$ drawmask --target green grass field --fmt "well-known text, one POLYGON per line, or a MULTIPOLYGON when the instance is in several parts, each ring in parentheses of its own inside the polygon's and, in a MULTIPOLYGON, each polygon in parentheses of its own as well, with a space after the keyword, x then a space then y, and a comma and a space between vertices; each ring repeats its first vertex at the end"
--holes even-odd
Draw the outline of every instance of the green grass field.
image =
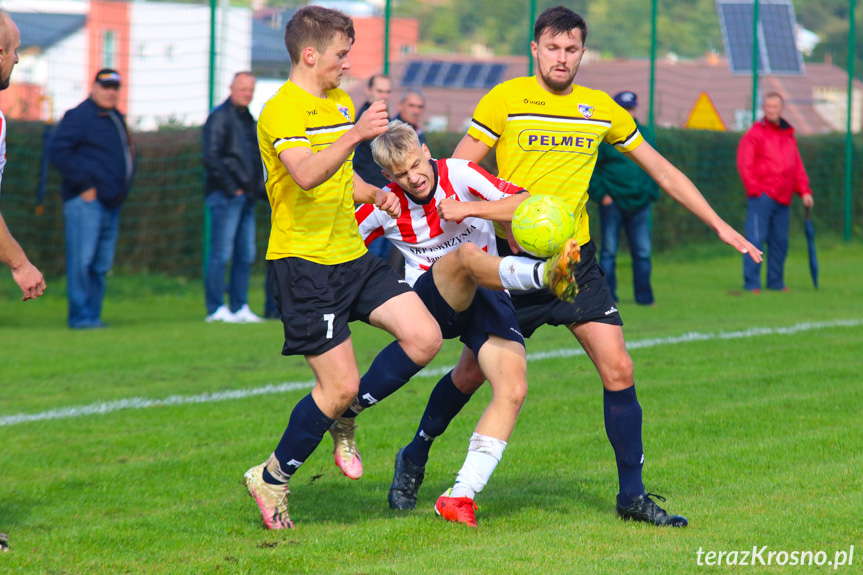
MULTIPOLYGON (((333 464, 329 437, 292 480, 291 510, 294 532, 264 531, 257 508, 240 483, 244 470, 266 458, 281 437, 291 409, 307 389, 229 398, 219 392, 254 390, 287 382, 309 383, 312 374, 302 359, 281 357, 281 324, 205 325, 201 286, 164 278, 111 277, 104 317, 111 329, 86 332, 67 331, 62 283, 49 281, 49 295, 27 304, 14 301, 10 277, 4 275, 0 317, 0 530, 10 535, 13 552, 0 556, 0 573, 100 574, 299 573, 379 574, 646 573, 834 572, 834 566, 780 566, 760 567, 698 566, 698 552, 751 551, 754 546, 777 552, 824 552, 830 562, 855 546, 854 564, 838 566, 835 572, 863 572, 863 245, 820 243, 821 290, 812 290, 802 244, 793 244, 786 275, 792 293, 740 294, 740 259, 718 245, 693 254, 658 254, 654 262, 655 309, 634 306, 627 260, 620 261, 622 309, 644 415, 645 485, 668 498, 667 509, 690 518, 687 530, 671 530, 622 522, 614 516, 617 470, 603 427, 601 381, 566 329, 545 328, 529 341, 528 352, 535 354, 528 365, 530 391, 518 425, 499 468, 479 499, 478 530, 438 520, 431 510, 436 497, 451 484, 465 456, 469 435, 488 399, 488 389, 481 390, 434 447, 416 512, 393 513, 386 502, 395 451, 411 438, 436 377, 420 377, 360 418, 358 437, 365 464, 364 478, 350 482, 333 464), (161 400, 180 397, 166 402, 127 401, 127 409, 68 417, 78 412, 59 410, 104 404, 106 410, 124 399, 161 400), (12 418, 52 412, 56 419, 12 418)), ((354 323, 355 343, 361 370, 389 340, 381 332, 354 323)), ((438 371, 456 362, 460 346, 450 341, 429 369, 438 371)), ((253 292, 253 309, 260 310, 262 294, 253 292)))

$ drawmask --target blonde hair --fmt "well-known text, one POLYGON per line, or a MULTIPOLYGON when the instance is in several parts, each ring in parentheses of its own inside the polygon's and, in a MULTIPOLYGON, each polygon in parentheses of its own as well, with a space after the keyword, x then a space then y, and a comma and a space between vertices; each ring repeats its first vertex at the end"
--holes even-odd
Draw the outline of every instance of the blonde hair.
POLYGON ((393 120, 388 125, 388 130, 375 138, 371 143, 371 150, 374 161, 383 169, 391 173, 396 169, 404 166, 409 155, 413 152, 414 148, 419 149, 421 145, 417 134, 411 126, 399 120, 393 120))

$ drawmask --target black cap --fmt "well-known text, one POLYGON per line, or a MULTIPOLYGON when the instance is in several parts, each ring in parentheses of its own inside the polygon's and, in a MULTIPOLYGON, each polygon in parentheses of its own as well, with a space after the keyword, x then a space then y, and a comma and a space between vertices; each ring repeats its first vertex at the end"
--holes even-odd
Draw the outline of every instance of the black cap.
POLYGON ((637 96, 634 92, 628 91, 624 91, 618 93, 613 97, 614 101, 622 107, 626 109, 630 109, 634 108, 638 106, 638 101, 637 96))
POLYGON ((106 68, 98 71, 93 81, 105 87, 121 86, 121 75, 115 70, 106 68))

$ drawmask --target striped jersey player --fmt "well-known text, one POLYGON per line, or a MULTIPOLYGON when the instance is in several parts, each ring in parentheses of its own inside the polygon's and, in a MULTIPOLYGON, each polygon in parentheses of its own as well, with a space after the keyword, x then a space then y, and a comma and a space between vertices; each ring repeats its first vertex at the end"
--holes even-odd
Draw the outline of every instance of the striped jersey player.
POLYGON ((367 245, 382 235, 388 238, 404 254, 406 265, 406 278, 412 286, 421 273, 429 269, 433 263, 465 242, 472 242, 492 255, 497 255, 493 224, 490 220, 474 217, 468 217, 459 221, 443 221, 438 214, 438 207, 443 200, 450 199, 461 202, 501 200, 523 191, 522 187, 491 175, 476 164, 464 160, 445 159, 430 161, 435 180, 427 183, 434 190, 431 196, 421 201, 410 195, 396 183, 392 183, 384 189, 394 192, 401 205, 401 215, 395 220, 372 204, 364 204, 355 211, 360 233, 367 245))
MULTIPOLYGON (((382 235, 393 242, 406 256, 406 276, 437 322, 445 339, 459 338, 465 346, 464 353, 475 357, 493 389, 493 398, 471 437, 467 456, 452 488, 439 497, 434 509, 449 521, 468 512, 474 527, 475 495, 482 491, 500 460, 516 421, 527 390, 525 349, 514 306, 505 289, 524 290, 550 285, 560 299, 572 299, 577 291, 573 275, 580 254, 577 242, 571 238, 562 251, 545 261, 516 256, 498 257, 492 220, 508 222, 527 194, 522 187, 493 176, 474 163, 462 160, 433 160, 426 146, 421 144, 414 129, 400 121, 391 122, 387 131, 371 142, 372 155, 391 183, 386 189, 397 197, 402 210, 396 220, 372 205, 358 207, 356 214, 361 235, 368 244, 382 235)), ((461 395, 448 376, 435 386, 417 431, 425 450, 443 430, 438 423, 448 418, 427 418, 427 413, 453 409, 456 414, 461 404, 452 398, 461 395)), ((408 484, 393 485, 388 496, 390 506, 397 509, 415 508, 418 480, 415 474, 408 484)), ((402 449, 396 455, 397 470, 409 465, 407 457, 418 458, 402 449)))

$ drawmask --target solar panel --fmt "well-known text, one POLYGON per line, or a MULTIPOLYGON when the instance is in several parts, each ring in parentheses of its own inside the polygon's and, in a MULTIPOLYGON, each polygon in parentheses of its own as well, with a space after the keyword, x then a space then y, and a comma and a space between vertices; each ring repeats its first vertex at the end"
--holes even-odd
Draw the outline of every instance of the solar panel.
POLYGON ((405 71, 401 83, 404 86, 411 86, 416 83, 423 65, 423 61, 411 61, 405 71))
POLYGON ((465 63, 455 62, 449 64, 448 68, 445 73, 444 78, 441 84, 444 87, 456 87, 459 82, 463 81, 462 72, 466 67, 465 63))
MULTIPOLYGON (((759 73, 779 75, 802 75, 804 71, 803 60, 796 43, 796 22, 793 7, 790 0, 759 0, 758 49, 758 65, 759 73)), ((751 74, 752 68, 753 28, 752 23, 754 4, 752 0, 717 0, 717 7, 730 69, 733 74, 751 74)))
POLYGON ((460 61, 415 60, 410 62, 405 69, 401 81, 402 86, 418 87, 422 86, 431 87, 441 87, 459 89, 488 89, 500 83, 504 77, 509 64, 480 62, 460 61))
POLYGON ((465 88, 476 88, 480 87, 482 78, 481 75, 484 71, 486 65, 482 63, 472 63, 469 67, 463 86, 465 88))
POLYGON ((440 73, 444 63, 439 61, 432 61, 428 67, 422 81, 422 86, 432 86, 436 85, 438 75, 440 73))
POLYGON ((766 51, 771 70, 775 74, 801 74, 803 65, 801 56, 796 44, 796 26, 793 9, 789 2, 788 6, 770 4, 764 5, 761 9, 762 26, 766 29, 773 30, 776 34, 766 34, 766 51))
POLYGON ((491 88, 500 83, 504 76, 507 65, 505 64, 492 64, 483 84, 485 88, 491 88))

